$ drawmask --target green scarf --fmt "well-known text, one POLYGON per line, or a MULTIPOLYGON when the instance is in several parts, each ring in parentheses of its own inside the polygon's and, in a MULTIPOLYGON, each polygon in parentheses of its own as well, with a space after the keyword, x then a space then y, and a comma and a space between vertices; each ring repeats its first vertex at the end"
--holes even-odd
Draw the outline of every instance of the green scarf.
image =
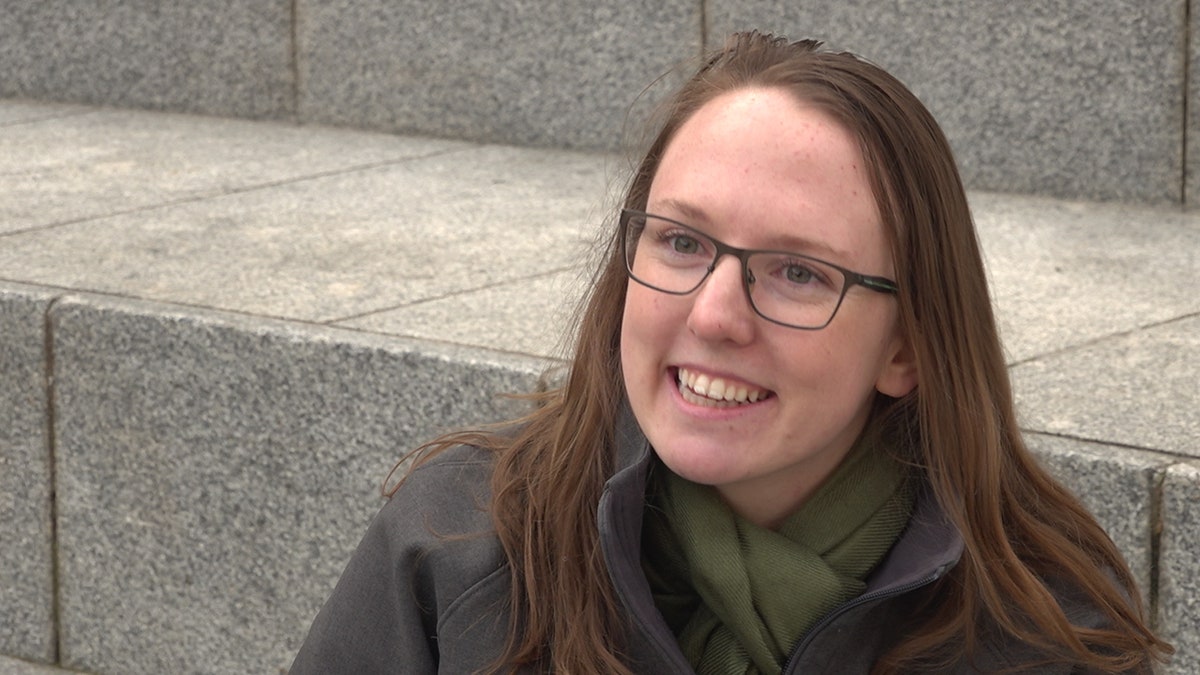
POLYGON ((776 532, 757 526, 736 515, 725 505, 714 488, 691 483, 658 464, 653 471, 643 536, 643 566, 659 609, 676 636, 682 650, 699 675, 763 675, 779 673, 799 639, 834 607, 864 592, 866 577, 885 555, 908 522, 915 492, 904 467, 874 442, 861 439, 834 472, 776 532))

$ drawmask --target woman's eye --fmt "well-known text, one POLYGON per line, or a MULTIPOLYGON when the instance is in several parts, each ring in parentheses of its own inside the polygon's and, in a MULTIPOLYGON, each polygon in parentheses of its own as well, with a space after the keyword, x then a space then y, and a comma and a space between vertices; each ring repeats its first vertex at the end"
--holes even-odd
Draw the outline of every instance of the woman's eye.
POLYGON ((674 252, 686 254, 697 254, 700 250, 700 243, 695 238, 684 235, 673 235, 671 238, 671 245, 674 252))
POLYGON ((812 282, 815 277, 813 270, 805 266, 796 264, 790 264, 785 270, 785 277, 788 282, 796 284, 806 284, 812 282))

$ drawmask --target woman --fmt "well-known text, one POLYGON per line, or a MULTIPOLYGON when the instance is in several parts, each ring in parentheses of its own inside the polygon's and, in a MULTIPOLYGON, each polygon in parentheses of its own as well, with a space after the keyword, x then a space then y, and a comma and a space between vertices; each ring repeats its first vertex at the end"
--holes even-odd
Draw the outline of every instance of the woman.
POLYGON ((565 386, 540 398, 538 410, 501 433, 463 432, 434 441, 374 522, 297 657, 293 672, 807 673, 928 672, 1144 672, 1171 650, 1148 629, 1130 574, 1110 540, 1077 502, 1036 464, 1021 440, 970 213, 950 149, 926 109, 894 77, 850 55, 823 52, 818 44, 751 33, 734 35, 665 106, 665 123, 638 168, 582 318, 575 356, 565 386))

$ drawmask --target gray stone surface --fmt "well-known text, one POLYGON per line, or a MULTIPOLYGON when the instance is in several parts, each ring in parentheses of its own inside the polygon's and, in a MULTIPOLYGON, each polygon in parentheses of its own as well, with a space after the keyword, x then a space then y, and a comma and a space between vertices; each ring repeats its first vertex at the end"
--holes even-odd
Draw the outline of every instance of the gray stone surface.
POLYGON ((73 675, 79 672, 29 662, 0 656, 0 675, 73 675))
POLYGON ((0 126, 4 126, 90 113, 94 112, 94 108, 88 106, 20 100, 6 100, 0 99, 0 126))
POLYGON ((0 269, 24 281, 310 321, 334 321, 576 265, 586 251, 606 188, 605 156, 482 145, 452 153, 230 195, 6 237, 0 251, 0 269))
POLYGON ((1124 556, 1137 582, 1147 608, 1151 607, 1151 594, 1153 583, 1158 489, 1168 466, 1176 460, 1167 455, 1039 434, 1026 434, 1026 442, 1052 474, 1077 496, 1107 532, 1124 556))
MULTIPOLYGON (((377 483, 395 458, 448 423, 469 423, 468 410, 493 418, 487 392, 528 390, 559 336, 599 226, 611 221, 623 167, 612 156, 397 138, 383 134, 0 100, 0 315, 11 319, 59 292, 77 296, 51 310, 55 329, 64 655, 69 666, 102 672, 178 672, 202 653, 218 672, 273 672, 285 667, 377 502, 377 483)), ((1145 521, 1138 497, 1159 468, 1157 453, 1200 456, 1197 399, 1200 304, 1191 282, 1200 266, 1200 218, 1174 210, 973 193, 1022 417, 1033 446, 1096 513, 1145 579, 1145 521)), ((1177 641, 1197 653, 1193 532, 1182 518, 1164 518, 1163 560, 1171 565, 1161 616, 1177 641)), ((21 331, 0 330, 0 370, 32 345, 21 331)), ((0 580, 8 572, 8 513, 0 513, 0 580)), ((1163 513, 1191 508, 1168 490, 1163 513)), ((20 384, 3 372, 0 406, 20 384)), ((0 430, 0 446, 17 434, 13 423, 0 430)), ((9 405, 0 414, 26 415, 29 411, 9 405)), ((1177 673, 1197 670, 1185 657, 1177 673)))
POLYGON ((583 269, 570 269, 546 275, 520 279, 478 290, 413 304, 398 309, 370 315, 338 324, 377 332, 467 345, 484 343, 493 348, 536 356, 560 357, 571 350, 573 334, 565 332, 589 278, 583 269))
MULTIPOLYGON (((638 0, 486 2, 235 0, 167 4, 147 2, 84 4, 67 0, 9 4, 0 25, 0 95, 251 117, 292 118, 387 130, 471 139, 586 148, 614 148, 626 135, 626 112, 640 91, 659 75, 736 28, 759 27, 820 38, 863 53, 893 70, 929 103, 956 147, 969 184, 977 188, 1085 198, 1172 202, 1200 191, 1193 120, 1184 120, 1185 90, 1195 92, 1198 63, 1185 0, 1112 0, 1084 5, 1066 0, 1036 3, 943 0, 881 4, 865 0, 780 3, 767 0, 638 0)), ((655 86, 643 102, 653 101, 679 77, 677 72, 655 86)), ((644 105, 632 116, 636 132, 644 105)))
POLYGON ((1024 429, 1200 457, 1200 416, 1197 412, 1200 376, 1200 317, 1192 316, 1128 334, 1119 335, 1016 366, 1011 374, 1024 429))
POLYGON ((906 81, 939 119, 957 153, 966 180, 973 188, 1082 198, 1178 202, 1182 188, 1186 0, 1137 0, 1010 2, 945 0, 879 3, 872 0, 822 0, 784 3, 767 0, 715 0, 707 3, 708 41, 714 44, 731 30, 759 27, 795 37, 813 37, 866 56, 906 81))
POLYGON ((1200 557, 1200 463, 1177 464, 1168 471, 1163 487, 1163 528, 1160 566, 1159 625, 1164 632, 1164 638, 1174 644, 1176 652, 1171 664, 1163 672, 1167 675, 1193 675, 1200 672, 1200 575, 1196 572, 1200 557))
POLYGON ((1200 109, 1200 13, 1192 9, 1189 13, 1189 41, 1187 91, 1187 110, 1192 111, 1186 118, 1186 136, 1185 197, 1188 206, 1193 207, 1200 205, 1200 116, 1194 112, 1200 109))
MULTIPOLYGON (((28 121, 0 126, 0 175, 4 176, 0 206, 0 234, 137 211, 163 204, 190 201, 232 192, 242 192, 286 182, 444 152, 464 144, 436 140, 393 137, 348 130, 316 129, 287 125, 126 110, 91 109, 87 114, 38 118, 38 110, 25 103, 4 102, 5 117, 24 118, 28 121)), ((108 225, 90 223, 78 225, 93 241, 108 225)), ((44 113, 71 109, 47 108, 44 113)))
POLYGON ((448 428, 508 417, 519 411, 518 404, 495 395, 535 389, 542 361, 497 353, 429 345, 347 331, 209 313, 183 313, 171 306, 83 297, 62 299, 53 309, 59 474, 58 500, 61 578, 62 663, 67 667, 114 673, 186 672, 201 662, 205 672, 269 673, 285 669, 380 501, 380 485, 389 468, 406 450, 448 428))
POLYGON ((291 12, 289 0, 197 0, 178 4, 150 1, 82 3, 71 0, 46 0, 38 2, 5 2, 0 23, 0 96, 16 96, 250 117, 285 117, 294 111, 294 78, 291 57, 291 12))
POLYGON ((1010 364, 1105 337, 1200 312, 1200 294, 1179 275, 1200 270, 1200 213, 1184 213, 1178 209, 1075 202, 973 192, 971 200, 988 270, 999 322, 1010 364))
POLYGON ((52 662, 55 652, 52 498, 53 461, 49 439, 45 314, 54 296, 31 287, 0 283, 0 653, 43 662, 52 662))
POLYGON ((627 110, 640 92, 677 61, 698 54, 702 19, 701 3, 691 0, 565 0, 557 2, 468 0, 452 3, 436 3, 419 0, 302 0, 297 9, 298 65, 301 85, 298 108, 301 119, 420 134, 557 147, 612 148, 620 141, 627 110))

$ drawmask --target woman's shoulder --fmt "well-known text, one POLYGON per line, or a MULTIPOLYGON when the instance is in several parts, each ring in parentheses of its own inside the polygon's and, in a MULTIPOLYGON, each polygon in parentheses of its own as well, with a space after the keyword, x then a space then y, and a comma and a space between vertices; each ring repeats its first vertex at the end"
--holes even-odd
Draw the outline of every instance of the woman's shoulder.
POLYGON ((492 452, 472 446, 454 446, 426 458, 418 458, 416 463, 407 473, 377 517, 388 531, 406 538, 431 542, 491 532, 490 502, 491 498, 490 481, 494 462, 492 452))
MULTIPOLYGON (((1058 661, 1041 647, 1027 643, 1020 638, 1001 630, 990 617, 982 624, 981 660, 990 669, 1010 669, 1021 672, 1072 675, 1100 672, 1077 663, 1058 661), (1042 664, 1034 668, 1028 664, 1042 664)), ((1062 573, 1046 576, 1042 582, 1070 624, 1081 629, 1104 629, 1112 627, 1112 621, 1092 597, 1083 590, 1078 580, 1062 573)), ((1148 667, 1129 669, 1128 674, 1150 672, 1148 667)), ((1110 576, 1116 585, 1115 575, 1110 572, 1110 576)))
POLYGON ((494 464, 494 451, 470 445, 456 445, 427 455, 417 454, 406 472, 393 498, 398 497, 411 499, 428 491, 439 491, 447 487, 458 487, 472 489, 479 487, 487 488, 494 464))
POLYGON ((419 463, 409 472, 392 497, 382 508, 371 525, 363 544, 383 549, 380 557, 389 561, 394 574, 411 577, 415 592, 436 603, 465 593, 478 582, 490 577, 505 566, 506 559, 493 527, 490 509, 490 483, 493 461, 488 451, 468 446, 447 449, 419 463))
POLYGON ((300 673, 355 672, 384 673, 401 666, 407 672, 434 672, 440 665, 451 672, 471 672, 483 667, 495 655, 494 643, 502 637, 507 615, 493 609, 507 596, 508 580, 503 552, 492 529, 489 511, 490 456, 482 450, 466 447, 449 449, 414 468, 372 521, 333 592, 314 623, 291 672, 300 673), (470 636, 466 639, 440 640, 441 636, 470 636))

